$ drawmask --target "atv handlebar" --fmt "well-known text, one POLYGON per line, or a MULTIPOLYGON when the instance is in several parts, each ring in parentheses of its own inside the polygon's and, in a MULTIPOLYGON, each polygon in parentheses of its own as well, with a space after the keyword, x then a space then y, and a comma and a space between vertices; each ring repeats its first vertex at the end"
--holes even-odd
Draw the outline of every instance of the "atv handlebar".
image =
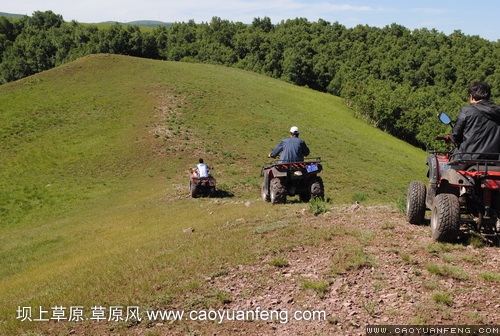
POLYGON ((456 142, 454 142, 452 137, 449 135, 445 135, 447 136, 436 136, 435 140, 447 141, 445 142, 450 143, 456 144, 454 143, 456 142))

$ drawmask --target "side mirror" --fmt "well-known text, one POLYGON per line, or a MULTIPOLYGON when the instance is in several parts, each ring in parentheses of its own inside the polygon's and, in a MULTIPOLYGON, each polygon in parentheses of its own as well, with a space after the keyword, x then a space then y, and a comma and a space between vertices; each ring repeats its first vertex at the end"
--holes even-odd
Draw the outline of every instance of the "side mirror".
POLYGON ((451 119, 450 118, 446 113, 442 112, 438 114, 438 117, 439 119, 442 123, 447 125, 451 123, 451 119))

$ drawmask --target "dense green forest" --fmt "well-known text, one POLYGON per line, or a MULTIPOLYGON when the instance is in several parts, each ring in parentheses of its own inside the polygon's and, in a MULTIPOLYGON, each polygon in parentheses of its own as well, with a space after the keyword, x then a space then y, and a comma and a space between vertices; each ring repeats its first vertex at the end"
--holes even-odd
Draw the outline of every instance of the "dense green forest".
POLYGON ((380 128, 410 143, 423 148, 435 147, 434 137, 447 129, 437 124, 435 115, 443 110, 454 117, 466 102, 466 88, 472 80, 485 80, 493 86, 493 101, 500 100, 500 66, 496 61, 500 55, 500 45, 477 36, 464 35, 459 29, 449 35, 434 30, 424 29, 410 30, 396 23, 381 29, 362 24, 350 29, 339 23, 320 20, 312 23, 303 18, 284 20, 274 25, 268 17, 254 19, 251 24, 227 21, 217 17, 206 23, 185 22, 172 24, 168 27, 144 28, 134 25, 113 24, 104 26, 64 21, 63 17, 50 11, 38 12, 19 18, 0 17, 0 85, 58 66, 89 54, 108 53, 172 61, 212 63, 252 71, 295 84, 342 97, 358 116, 380 128))

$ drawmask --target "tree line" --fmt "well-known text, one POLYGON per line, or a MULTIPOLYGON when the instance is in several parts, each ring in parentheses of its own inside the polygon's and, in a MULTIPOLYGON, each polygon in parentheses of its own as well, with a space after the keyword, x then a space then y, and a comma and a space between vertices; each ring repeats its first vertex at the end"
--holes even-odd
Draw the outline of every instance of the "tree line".
POLYGON ((250 25, 214 17, 210 22, 196 23, 192 20, 149 29, 116 23, 108 26, 65 22, 62 16, 49 11, 37 12, 19 19, 0 17, 0 85, 58 66, 89 54, 102 53, 120 54, 161 60, 210 63, 249 70, 295 84, 342 97, 357 115, 383 130, 423 149, 437 146, 433 139, 447 130, 437 122, 436 113, 443 111, 455 117, 460 107, 467 103, 466 91, 470 81, 485 80, 493 86, 492 100, 500 99, 500 66, 496 61, 500 55, 500 45, 477 36, 464 35, 459 29, 448 35, 433 29, 409 29, 395 23, 381 28, 364 25, 348 28, 339 23, 322 20, 311 22, 304 18, 289 19, 273 24, 268 17, 254 19, 250 25))

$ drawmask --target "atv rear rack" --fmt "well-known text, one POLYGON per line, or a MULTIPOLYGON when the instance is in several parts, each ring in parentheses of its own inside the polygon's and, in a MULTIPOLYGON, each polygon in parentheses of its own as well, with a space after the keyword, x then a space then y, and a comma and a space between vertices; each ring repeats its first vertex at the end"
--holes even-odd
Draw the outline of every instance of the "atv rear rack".
POLYGON ((458 153, 456 154, 450 154, 450 160, 447 165, 454 166, 461 166, 462 170, 466 170, 468 175, 481 175, 500 176, 500 160, 491 158, 500 158, 500 153, 458 153), (480 155, 484 158, 471 158, 475 155, 480 155))
POLYGON ((306 171, 310 173, 319 170, 318 165, 321 161, 321 158, 317 157, 319 158, 309 159, 306 161, 302 161, 298 162, 294 161, 290 162, 284 162, 281 160, 274 160, 268 165, 262 167, 262 174, 265 169, 273 168, 273 167, 281 171, 284 170, 290 170, 306 169, 306 171))
POLYGON ((469 152, 465 153, 450 153, 450 164, 465 164, 472 165, 479 164, 483 165, 500 166, 500 153, 486 153, 469 152), (474 156, 479 156, 475 159, 474 156))
POLYGON ((271 161, 268 165, 265 166, 263 166, 268 168, 269 167, 279 165, 298 165, 302 166, 313 163, 318 163, 322 162, 320 157, 317 158, 309 159, 306 161, 285 161, 277 159, 271 161))

